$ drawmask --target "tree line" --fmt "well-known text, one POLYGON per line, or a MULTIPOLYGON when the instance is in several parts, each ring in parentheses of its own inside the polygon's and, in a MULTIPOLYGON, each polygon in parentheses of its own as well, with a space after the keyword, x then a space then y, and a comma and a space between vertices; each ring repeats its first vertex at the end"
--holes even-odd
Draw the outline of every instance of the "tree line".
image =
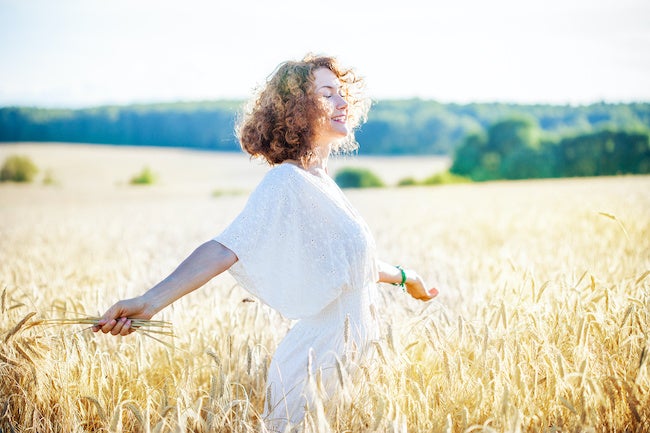
POLYGON ((110 106, 76 110, 64 109, 49 109, 26 107, 6 107, 0 109, 0 141, 42 141, 92 143, 99 144, 183 147, 211 150, 237 150, 236 140, 233 135, 234 115, 240 103, 236 101, 217 101, 206 103, 187 103, 121 106, 110 106))
MULTIPOLYGON (((452 155, 468 138, 479 135, 501 120, 523 115, 531 119, 547 140, 559 140, 563 137, 594 133, 606 129, 624 131, 650 130, 650 103, 609 104, 601 103, 582 106, 556 105, 529 105, 494 103, 446 104, 428 100, 410 99, 406 100, 384 100, 376 102, 371 109, 368 120, 357 133, 361 155, 452 155)), ((97 107, 82 109, 49 109, 30 107, 0 107, 0 141, 41 141, 183 147, 209 150, 234 151, 240 149, 233 132, 236 117, 243 101, 208 101, 199 102, 97 107)))
POLYGON ((469 134, 456 150, 450 172, 479 181, 502 179, 519 179, 630 174, 650 174, 650 136, 648 129, 622 130, 607 128, 597 131, 572 135, 554 139, 545 136, 533 118, 511 118, 494 123, 485 132, 469 134))

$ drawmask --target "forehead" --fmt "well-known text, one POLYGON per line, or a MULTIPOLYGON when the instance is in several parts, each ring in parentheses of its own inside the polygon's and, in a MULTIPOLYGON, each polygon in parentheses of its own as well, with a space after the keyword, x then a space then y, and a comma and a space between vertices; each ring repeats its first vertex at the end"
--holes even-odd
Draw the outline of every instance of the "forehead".
POLYGON ((314 70, 314 80, 316 89, 323 87, 332 87, 337 88, 340 86, 340 82, 336 75, 332 71, 327 68, 319 68, 314 70))

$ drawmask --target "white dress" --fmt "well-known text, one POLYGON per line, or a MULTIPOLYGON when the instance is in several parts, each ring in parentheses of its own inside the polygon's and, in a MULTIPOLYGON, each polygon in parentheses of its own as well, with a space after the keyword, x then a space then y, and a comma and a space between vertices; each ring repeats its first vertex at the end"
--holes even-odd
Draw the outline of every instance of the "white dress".
POLYGON ((372 312, 376 294, 377 272, 374 241, 366 224, 331 178, 321 170, 313 173, 289 163, 283 163, 272 168, 251 195, 243 211, 215 240, 232 250, 239 259, 229 270, 241 286, 286 317, 297 321, 277 348, 271 363, 267 380, 267 400, 265 404, 265 421, 272 430, 282 431, 288 423, 297 424, 303 419, 306 407, 313 408, 314 395, 313 377, 308 371, 314 374, 319 370, 326 393, 335 393, 337 384, 336 362, 345 356, 361 353, 378 334, 376 322, 372 312))

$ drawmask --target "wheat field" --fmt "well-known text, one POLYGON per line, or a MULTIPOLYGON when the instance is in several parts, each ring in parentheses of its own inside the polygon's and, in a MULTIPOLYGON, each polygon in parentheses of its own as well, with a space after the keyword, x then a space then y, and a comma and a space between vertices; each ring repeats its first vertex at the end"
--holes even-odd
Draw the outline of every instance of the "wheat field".
MULTIPOLYGON (((356 375, 340 374, 340 395, 305 420, 305 432, 351 432, 650 432, 650 176, 464 184, 435 187, 390 188, 345 192, 373 229, 382 260, 416 269, 442 294, 427 305, 410 299, 390 285, 381 285, 382 339, 373 342, 373 353, 356 375)), ((247 194, 267 169, 243 156, 159 149, 137 149, 94 146, 17 144, 0 146, 0 161, 8 154, 28 154, 50 179, 49 184, 0 184, 0 432, 261 432, 266 370, 271 354, 291 324, 253 299, 224 274, 174 304, 155 318, 172 323, 174 336, 137 333, 124 338, 93 334, 86 325, 66 324, 65 319, 100 315, 116 299, 137 295, 165 276, 199 244, 219 233, 244 205, 247 194), (146 164, 159 175, 159 182, 150 186, 129 186, 128 179, 146 164)), ((371 159, 348 158, 331 164, 367 165, 389 183, 407 176, 425 177, 447 163, 433 158, 371 159)))

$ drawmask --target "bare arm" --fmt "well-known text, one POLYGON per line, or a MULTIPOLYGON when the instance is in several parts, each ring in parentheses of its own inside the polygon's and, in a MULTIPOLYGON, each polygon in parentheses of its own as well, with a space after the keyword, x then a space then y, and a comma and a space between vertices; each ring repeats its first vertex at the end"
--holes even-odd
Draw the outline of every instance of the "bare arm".
POLYGON ((228 269, 237 261, 237 256, 230 250, 216 241, 209 241, 201 245, 174 270, 170 275, 140 296, 119 301, 108 309, 97 324, 92 328, 96 332, 100 331, 107 333, 125 335, 132 332, 130 319, 139 318, 148 319, 178 299, 202 286, 214 277, 228 269))
MULTIPOLYGON (((405 273, 406 277, 405 286, 406 291, 414 298, 424 301, 429 301, 439 294, 436 288, 427 289, 423 279, 414 271, 409 269, 405 269, 405 273)), ((382 261, 378 261, 379 282, 398 284, 402 282, 402 273, 397 267, 390 265, 382 261)))

